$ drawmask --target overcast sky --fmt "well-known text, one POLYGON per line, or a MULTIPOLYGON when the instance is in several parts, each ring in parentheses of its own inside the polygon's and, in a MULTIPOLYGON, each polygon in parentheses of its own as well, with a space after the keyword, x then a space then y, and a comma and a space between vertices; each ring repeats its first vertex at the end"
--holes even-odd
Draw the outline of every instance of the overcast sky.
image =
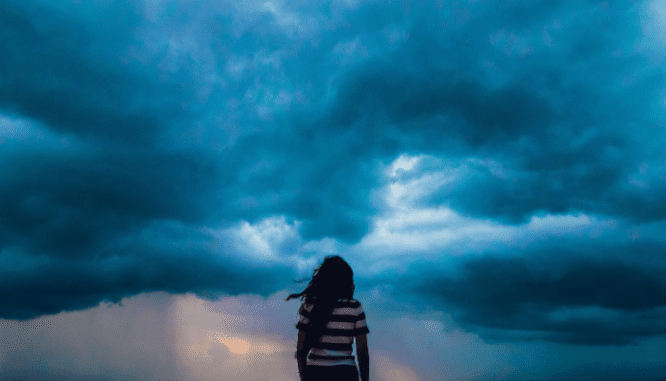
POLYGON ((295 348, 298 301, 283 301, 327 254, 343 255, 355 271, 356 293, 368 317, 372 380, 378 381, 419 380, 659 380, 666 376, 666 163, 666 1, 444 0, 361 1, 53 0, 2 0, 0 10, 0 376, 40 380, 297 380, 295 348))

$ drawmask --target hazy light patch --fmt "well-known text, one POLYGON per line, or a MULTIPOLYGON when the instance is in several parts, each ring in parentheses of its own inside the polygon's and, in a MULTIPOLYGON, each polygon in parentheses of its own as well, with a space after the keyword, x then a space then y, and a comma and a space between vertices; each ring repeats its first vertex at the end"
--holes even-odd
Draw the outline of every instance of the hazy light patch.
POLYGON ((479 369, 497 369, 506 365, 506 358, 516 351, 507 351, 504 347, 485 343, 476 335, 466 332, 459 327, 449 312, 437 310, 430 305, 423 303, 411 296, 407 298, 396 298, 394 287, 385 285, 380 285, 366 291, 359 291, 356 296, 363 304, 371 332, 368 337, 371 354, 371 372, 377 376, 378 380, 390 380, 394 374, 406 379, 429 380, 458 380, 479 369))
POLYGON ((422 156, 409 156, 405 154, 402 154, 395 160, 393 162, 389 167, 389 177, 396 177, 399 169, 406 171, 410 171, 422 158, 422 156))
POLYGON ((362 0, 335 0, 331 2, 331 3, 337 7, 346 8, 350 10, 354 10, 355 9, 360 5, 361 1, 362 0))
POLYGON ((376 369, 380 380, 385 381, 419 381, 421 380, 412 369, 405 365, 398 363, 396 359, 392 355, 387 352, 381 351, 377 351, 373 353, 373 359, 376 363, 375 369, 376 369))
POLYGON ((244 56, 240 56, 232 55, 227 59, 226 71, 229 76, 233 78, 238 80, 242 78, 245 71, 250 67, 251 63, 249 59, 244 56))
MULTIPOLYGON (((83 378, 85 374, 106 378, 229 380, 298 380, 297 369, 293 353, 295 349, 298 301, 283 302, 287 292, 281 291, 265 300, 254 296, 225 297, 213 302, 202 300, 192 295, 171 295, 164 293, 143 294, 124 299, 120 305, 103 303, 89 310, 65 313, 25 322, 0 320, 3 338, 12 350, 2 352, 2 369, 18 366, 47 369, 53 372, 67 372, 83 378)), ((485 344, 473 335, 457 330, 449 314, 416 304, 397 301, 380 286, 369 293, 359 292, 357 296, 364 304, 371 332, 369 339, 372 372, 378 380, 407 380, 454 379, 468 375, 478 369, 490 369, 503 357, 502 348, 485 344)))
MULTIPOLYGON (((262 51, 256 52, 253 57, 253 63, 254 67, 265 66, 272 69, 280 69, 282 65, 283 60, 286 53, 282 50, 275 50, 270 52, 262 51)), ((281 76, 281 79, 285 79, 285 78, 281 76)))
POLYGON ((44 136, 43 132, 38 129, 32 127, 32 124, 27 121, 19 119, 14 119, 1 115, 0 116, 0 145, 4 144, 6 140, 25 140, 29 138, 33 139, 38 138, 43 138, 44 136))
POLYGON ((613 219, 603 219, 581 213, 577 215, 554 215, 548 214, 542 217, 533 216, 528 224, 524 226, 526 237, 533 237, 530 241, 536 238, 547 236, 555 236, 553 237, 568 236, 581 237, 586 236, 596 238, 605 233, 617 230, 619 225, 618 221, 613 219))
MULTIPOLYGON (((379 228, 389 226, 395 230, 414 228, 414 219, 421 221, 420 225, 446 225, 450 227, 463 227, 458 231, 467 232, 489 233, 493 237, 506 241, 525 235, 536 233, 559 236, 566 234, 588 234, 592 236, 600 234, 600 231, 617 228, 617 221, 597 218, 581 213, 574 215, 567 214, 559 215, 533 216, 529 224, 517 226, 496 224, 488 220, 463 218, 450 209, 441 208, 436 211, 415 206, 420 198, 446 187, 454 186, 473 167, 486 167, 494 177, 505 180, 513 175, 513 170, 505 167, 502 163, 490 158, 468 158, 458 163, 456 167, 429 156, 421 156, 413 159, 403 154, 389 166, 390 170, 387 174, 388 184, 384 193, 385 203, 393 212, 389 223, 384 220, 387 216, 381 216, 377 219, 379 228), (433 159, 441 168, 413 174, 410 178, 403 180, 395 179, 398 167, 410 170, 419 162, 416 160, 433 159)), ((644 162, 638 169, 638 175, 645 175, 649 173, 651 166, 644 162)))
MULTIPOLYGON (((409 252, 416 252, 411 255, 415 258, 422 257, 424 251, 435 251, 438 256, 442 250, 447 250, 458 244, 464 243, 470 249, 469 243, 486 245, 495 241, 510 242, 519 237, 518 228, 511 226, 504 226, 488 220, 476 220, 462 217, 452 209, 445 207, 430 208, 419 206, 417 200, 446 186, 455 186, 456 182, 468 169, 468 165, 482 165, 488 167, 496 177, 506 178, 506 171, 500 163, 488 158, 483 160, 471 158, 455 168, 428 155, 412 156, 403 154, 388 165, 385 174, 387 182, 383 190, 378 192, 383 198, 386 209, 383 215, 374 217, 370 233, 363 238, 356 248, 373 258, 391 256, 410 256, 409 252), (415 169, 424 159, 441 165, 441 170, 416 172, 415 169)), ((383 270, 387 263, 375 263, 376 270, 383 270)))
POLYGON ((325 238, 315 241, 309 241, 302 246, 302 250, 306 252, 314 252, 322 254, 331 254, 336 253, 342 250, 344 246, 343 244, 336 240, 331 238, 325 238))
POLYGON ((145 8, 146 22, 136 28, 136 34, 139 38, 136 43, 127 45, 124 52, 118 57, 124 65, 135 60, 146 66, 154 67, 158 72, 161 79, 166 80, 170 75, 182 70, 191 71, 194 77, 199 100, 205 101, 212 90, 210 83, 217 73, 215 69, 217 60, 215 53, 211 50, 207 33, 210 15, 219 10, 211 9, 204 13, 199 13, 189 4, 178 4, 180 19, 176 22, 173 12, 174 2, 158 0, 146 0, 144 4, 145 8))
POLYGON ((624 234, 618 234, 618 238, 627 238, 633 241, 644 239, 656 241, 666 242, 666 221, 658 221, 649 223, 623 226, 617 230, 624 234))
POLYGON ((48 142, 54 149, 62 148, 69 149, 73 137, 65 135, 57 135, 50 131, 27 119, 18 119, 0 115, 0 146, 4 146, 5 143, 22 142, 36 143, 39 142, 48 142))
POLYGON ((288 30, 294 30, 300 32, 304 31, 306 29, 302 22, 297 14, 290 12, 284 10, 282 5, 274 1, 267 1, 262 4, 263 9, 264 9, 271 13, 275 18, 277 24, 282 27, 288 30))
POLYGON ((173 338, 165 328, 166 311, 172 297, 163 291, 123 298, 120 304, 101 303, 95 307, 84 310, 60 313, 26 321, 0 320, 0 334, 3 344, 0 348, 4 361, 0 367, 0 373, 5 377, 10 373, 16 373, 34 368, 47 379, 49 374, 71 374, 73 379, 89 379, 92 374, 102 379, 161 379, 165 377, 182 377, 174 365, 173 338))
POLYGON ((291 331, 295 323, 297 306, 291 311, 287 309, 288 303, 282 302, 285 296, 281 293, 266 300, 252 296, 227 297, 214 301, 205 301, 191 294, 177 296, 170 307, 169 314, 170 326, 177 338, 175 348, 185 373, 194 378, 239 380, 254 379, 271 379, 266 376, 288 380, 296 371, 296 365, 293 357, 292 346, 285 339, 286 332, 291 331))
POLYGON ((638 179, 634 177, 629 177, 628 183, 639 189, 644 189, 642 190, 649 188, 649 186, 648 182, 643 179, 638 179))
POLYGON ((157 67, 162 70, 166 71, 170 73, 174 73, 183 67, 184 59, 190 58, 198 62, 200 54, 199 46, 194 36, 190 34, 186 35, 170 37, 166 42, 166 46, 168 54, 163 61, 159 63, 157 67))
POLYGON ((254 341, 251 343, 247 340, 235 337, 231 337, 217 331, 209 331, 207 335, 209 339, 214 342, 218 342, 224 344, 232 353, 239 354, 249 354, 256 353, 269 354, 281 352, 285 352, 287 348, 284 344, 275 342, 268 342, 254 341))
MULTIPOLYGON (((437 255, 441 255, 441 250, 449 250, 449 254, 464 253, 460 251, 461 244, 469 252, 499 243, 515 247, 524 247, 530 243, 549 237, 587 237, 594 238, 617 231, 619 224, 616 220, 597 218, 583 214, 573 215, 548 215, 541 217, 534 216, 527 224, 515 226, 498 224, 491 221, 465 218, 447 208, 437 209, 415 209, 396 212, 390 215, 376 218, 371 232, 363 238, 358 247, 367 248, 369 253, 377 252, 385 254, 413 250, 427 251, 437 248, 437 255)), ((418 253, 419 258, 424 254, 418 253)))
POLYGON ((434 224, 432 223, 451 225, 458 224, 464 220, 459 215, 448 208, 439 208, 435 209, 426 209, 410 210, 400 213, 400 218, 398 219, 385 222, 385 226, 389 228, 401 229, 406 227, 417 226, 424 224, 434 224))
POLYGON ((385 37, 389 44, 389 48, 396 49, 404 43, 409 37, 409 33, 399 26, 394 24, 392 24, 384 28, 381 33, 385 37))
MULTIPOLYGON (((520 237, 520 229, 512 226, 505 226, 485 220, 476 220, 462 217, 449 208, 442 207, 435 209, 415 209, 399 211, 389 215, 376 218, 370 233, 364 237, 358 247, 375 249, 368 252, 384 253, 382 254, 408 250, 417 250, 421 251, 432 249, 444 250, 459 243, 487 245, 492 242, 498 242, 511 243, 520 237)), ((419 258, 424 253, 418 253, 419 258)))
POLYGON ((327 238, 311 241, 303 241, 299 232, 302 221, 295 220, 290 225, 284 216, 272 216, 252 224, 246 221, 241 221, 231 228, 223 229, 204 229, 204 233, 213 237, 210 244, 209 250, 223 256, 228 256, 227 249, 229 245, 233 245, 233 250, 242 254, 237 260, 243 263, 253 263, 261 266, 266 265, 279 264, 296 268, 299 279, 310 277, 314 268, 318 265, 325 256, 338 254, 346 251, 349 247, 333 238, 327 238))
POLYGON ((352 40, 336 44, 331 51, 331 59, 336 62, 341 67, 357 64, 364 59, 369 57, 370 52, 368 47, 361 38, 358 36, 352 40))
POLYGON ((456 162, 451 162, 428 155, 410 156, 403 154, 386 167, 384 174, 387 184, 385 192, 387 205, 395 209, 403 209, 410 207, 424 197, 445 188, 454 188, 458 186, 458 181, 466 176, 472 168, 482 166, 487 168, 494 176, 505 180, 510 173, 501 163, 489 158, 482 159, 470 158, 456 162), (418 167, 433 167, 438 169, 426 169, 418 167))
POLYGON ((588 216, 584 214, 580 214, 576 216, 570 215, 558 215, 554 216, 549 214, 544 217, 533 216, 530 221, 526 226, 527 230, 538 231, 551 231, 561 234, 579 230, 582 228, 590 226, 592 219, 588 216))
MULTIPOLYGON (((354 248, 375 261, 371 266, 377 271, 385 271, 399 259, 404 262, 421 259, 428 252, 435 256, 448 255, 462 255, 481 251, 498 243, 513 247, 524 247, 530 243, 550 237, 587 237, 594 238, 617 231, 619 225, 618 221, 589 215, 583 213, 555 215, 533 216, 528 223, 521 225, 504 225, 488 219, 476 219, 464 217, 447 207, 430 208, 419 205, 416 200, 445 186, 455 186, 459 178, 465 175, 470 166, 484 166, 497 178, 504 179, 511 177, 511 170, 491 158, 480 159, 468 158, 455 167, 428 156, 411 157, 402 155, 387 166, 385 173, 387 184, 378 192, 386 207, 384 213, 375 217, 370 231, 354 248), (434 165, 440 165, 441 169, 417 172, 413 169, 423 160, 434 160, 434 165), (410 172, 401 178, 401 172, 410 172), (379 257, 388 260, 376 262, 379 257)), ((647 165, 640 168, 647 173, 647 165)))
POLYGON ((292 257, 291 259, 296 265, 300 277, 308 277, 312 275, 312 272, 316 265, 320 262, 322 257, 329 255, 334 255, 343 252, 347 246, 332 238, 325 238, 315 241, 308 241, 301 246, 299 254, 292 257))
POLYGON ((234 80, 240 80, 250 77, 254 78, 249 86, 244 86, 246 90, 243 97, 245 101, 252 105, 256 114, 262 120, 270 120, 275 113, 279 113, 289 110, 293 98, 302 99, 301 93, 297 92, 290 79, 285 73, 282 66, 286 56, 290 54, 285 50, 280 49, 271 51, 262 50, 254 53, 251 58, 241 57, 236 57, 227 65, 227 70, 234 80), (270 73, 270 79, 265 77, 262 73, 270 73))
POLYGON ((283 216, 274 216, 262 220, 255 224, 251 224, 246 221, 242 221, 232 228, 213 231, 214 236, 221 240, 229 239, 236 244, 237 249, 241 252, 251 257, 265 261, 280 261, 284 259, 286 254, 290 259, 293 253, 283 252, 281 246, 289 241, 300 242, 300 237, 298 231, 301 224, 299 221, 295 221, 292 225, 288 224, 283 216))
POLYGON ((507 179, 507 171, 501 163, 494 160, 490 158, 486 158, 482 160, 473 158, 468 161, 488 168, 492 176, 502 179, 507 179))
POLYGON ((304 258, 294 258, 294 261, 292 263, 296 265, 297 273, 298 271, 298 276, 304 279, 309 279, 312 275, 313 268, 314 269, 322 259, 316 257, 304 258))
POLYGON ((234 337, 230 337, 224 334, 220 333, 216 331, 209 331, 207 335, 210 340, 219 342, 223 344, 229 348, 233 353, 240 354, 246 354, 250 349, 250 343, 246 340, 241 339, 234 337))
POLYGON ((640 164, 632 174, 628 176, 627 182, 637 189, 639 192, 645 190, 663 187, 666 182, 666 160, 654 160, 640 164))
POLYGON ((420 198, 435 191, 440 188, 448 184, 455 184, 457 176, 446 173, 427 173, 416 179, 403 183, 397 181, 389 185, 386 200, 386 204, 395 209, 405 209, 409 207, 413 204, 420 198))
MULTIPOLYGON (((445 229, 428 231, 424 229, 418 232, 408 231, 402 231, 407 225, 400 216, 391 220, 380 220, 375 223, 375 227, 371 234, 363 238, 361 245, 374 247, 383 246, 391 246, 395 248, 397 244, 402 249, 424 249, 436 245, 445 245, 451 241, 454 237, 450 230, 445 229)), ((419 225, 427 224, 428 220, 425 219, 418 222, 419 225)), ((427 215, 427 213, 422 213, 416 212, 411 215, 427 215)))
POLYGON ((160 4, 164 0, 144 0, 144 7, 145 13, 148 19, 153 22, 156 22, 160 13, 160 4))
POLYGON ((666 21, 666 0, 655 0, 650 2, 646 10, 646 17, 641 18, 643 26, 643 31, 647 41, 653 44, 657 43, 662 45, 662 47, 666 47, 666 21))
MULTIPOLYGON (((67 373, 80 378, 92 375, 102 378, 229 380, 298 380, 294 357, 298 301, 283 302, 287 292, 282 291, 264 299, 250 295, 222 298, 214 302, 202 300, 192 295, 170 295, 166 293, 148 293, 124 299, 119 306, 106 303, 84 311, 68 312, 24 322, 0 320, 0 332, 6 345, 0 353, 0 372, 5 376, 24 368, 43 369, 46 374, 67 373)), ((658 370, 662 365, 664 338, 654 338, 642 341, 640 346, 598 348, 555 344, 537 341, 508 344, 487 344, 474 335, 460 330, 448 313, 414 301, 396 299, 386 287, 378 286, 371 290, 359 291, 356 296, 363 303, 371 332, 369 339, 372 375, 379 380, 471 380, 492 379, 493 375, 502 375, 507 379, 539 379, 584 363, 592 356, 600 361, 625 361, 639 366, 651 362, 648 366, 658 370)), ((552 319, 565 322, 574 319, 600 320, 615 311, 591 307, 563 309, 553 312, 552 319)))

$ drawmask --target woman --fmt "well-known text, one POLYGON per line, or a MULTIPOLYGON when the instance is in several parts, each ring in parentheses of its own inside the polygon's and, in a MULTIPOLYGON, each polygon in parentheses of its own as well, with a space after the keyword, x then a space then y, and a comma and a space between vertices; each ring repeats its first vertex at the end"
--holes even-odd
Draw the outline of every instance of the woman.
POLYGON ((286 300, 300 297, 302 302, 299 312, 299 320, 295 328, 299 329, 296 356, 301 381, 323 381, 327 380, 346 381, 358 381, 359 375, 352 353, 352 344, 355 337, 361 381, 369 381, 369 360, 367 342, 368 330, 363 309, 359 301, 353 299, 354 289, 353 272, 350 266, 339 256, 328 256, 315 271, 309 284, 300 294, 291 294, 286 300))

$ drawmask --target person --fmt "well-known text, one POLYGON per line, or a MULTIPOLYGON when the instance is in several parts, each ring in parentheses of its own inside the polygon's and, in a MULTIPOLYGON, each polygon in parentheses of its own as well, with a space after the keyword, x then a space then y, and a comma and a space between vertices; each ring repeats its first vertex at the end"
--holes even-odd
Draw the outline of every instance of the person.
POLYGON ((366 317, 360 302, 353 298, 354 291, 353 272, 350 266, 338 255, 326 257, 321 265, 314 270, 313 276, 307 287, 301 293, 289 295, 288 300, 301 297, 302 303, 299 310, 299 319, 296 325, 298 332, 296 357, 301 381, 359 381, 359 372, 352 354, 352 344, 355 339, 361 381, 369 381, 369 358, 367 342, 368 328, 366 322, 366 317))

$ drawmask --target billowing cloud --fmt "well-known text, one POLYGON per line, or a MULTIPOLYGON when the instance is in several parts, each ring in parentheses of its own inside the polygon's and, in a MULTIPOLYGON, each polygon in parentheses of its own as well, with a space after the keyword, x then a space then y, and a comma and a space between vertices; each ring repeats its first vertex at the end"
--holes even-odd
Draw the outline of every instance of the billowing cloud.
MULTIPOLYGON (((623 347, 658 339, 664 335, 663 264, 666 175, 666 158, 663 146, 666 111, 663 2, 517 1, 494 4, 487 2, 334 1, 326 3, 270 1, 223 2, 166 0, 82 2, 8 0, 0 4, 0 200, 0 319, 38 321, 63 311, 75 312, 145 293, 193 294, 210 301, 237 294, 272 295, 294 280, 308 275, 325 254, 342 253, 354 267, 359 293, 388 287, 391 295, 416 308, 428 305, 444 314, 428 321, 450 324, 473 345, 508 346, 516 358, 539 345, 561 345, 567 348, 623 347)), ((407 379, 433 379, 416 355, 404 362, 382 342, 380 375, 394 370, 407 379)), ((189 344, 214 375, 211 353, 243 352, 249 337, 231 336, 214 344, 189 344)), ((497 359, 509 380, 522 362, 489 352, 485 368, 447 373, 452 377, 473 380, 501 370, 488 364, 497 359)), ((561 366, 564 378, 587 373, 586 364, 561 366)), ((556 376, 534 369, 534 379, 556 376)))
POLYGON ((615 345, 636 344, 642 339, 666 334, 666 326, 662 324, 666 311, 665 284, 661 275, 666 267, 661 254, 665 250, 664 242, 646 242, 609 245, 553 238, 549 240, 530 244, 517 255, 503 251, 470 257, 458 257, 447 262, 446 272, 430 264, 416 262, 400 282, 405 289, 399 294, 414 293, 447 310, 451 310, 459 323, 489 341, 542 340, 582 345, 615 345))
POLYGON ((125 236, 110 243, 89 257, 81 258, 69 258, 27 255, 9 248, 3 251, 1 284, 3 291, 1 312, 3 317, 11 319, 26 319, 67 310, 83 309, 97 305, 101 301, 119 302, 123 297, 151 291, 166 291, 175 294, 193 292, 205 298, 215 298, 225 294, 254 293, 267 296, 278 284, 286 284, 295 277, 294 271, 282 261, 259 257, 246 257, 234 249, 234 243, 228 232, 212 232, 189 229, 178 223, 166 221, 154 223, 133 235, 125 236))
POLYGON ((441 188, 424 201, 430 204, 446 204, 461 212, 517 223, 523 222, 536 213, 564 213, 580 211, 615 215, 640 221, 661 220, 664 215, 663 204, 654 197, 664 189, 664 157, 660 147, 646 140, 646 136, 660 136, 665 113, 660 101, 663 97, 666 78, 656 64, 643 62, 639 53, 648 48, 640 40, 641 32, 626 14, 642 10, 601 4, 563 4, 538 2, 533 4, 511 3, 502 15, 478 5, 467 10, 463 22, 447 22, 440 12, 410 28, 410 39, 397 50, 357 65, 343 77, 330 115, 325 120, 340 129, 363 125, 365 140, 382 146, 435 154, 454 167, 462 166, 468 158, 490 158, 504 166, 506 173, 500 177, 483 165, 470 166, 454 187, 441 188), (602 29, 591 30, 590 18, 602 29), (539 16, 527 18, 523 15, 532 12, 539 16), (399 143, 389 141, 397 135, 399 143))

